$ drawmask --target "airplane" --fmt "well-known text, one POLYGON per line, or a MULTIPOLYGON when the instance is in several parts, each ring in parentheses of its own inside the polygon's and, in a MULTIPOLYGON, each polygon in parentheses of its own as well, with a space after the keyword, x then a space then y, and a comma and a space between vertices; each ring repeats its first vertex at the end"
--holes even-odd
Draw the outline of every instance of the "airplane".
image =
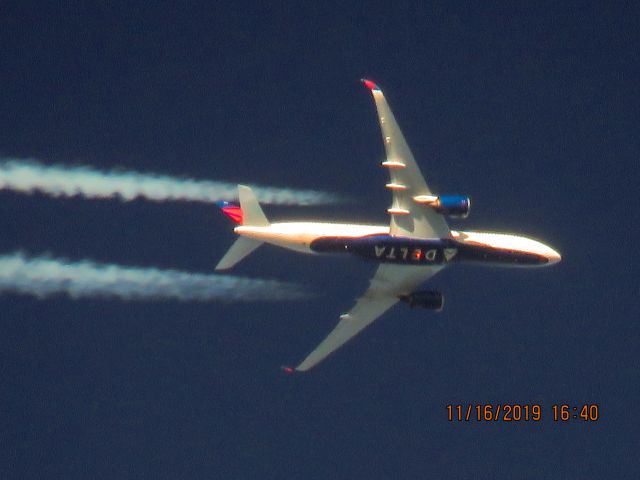
POLYGON ((450 264, 464 262, 503 266, 536 267, 553 265, 561 260, 561 255, 549 246, 527 237, 503 233, 450 230, 446 218, 466 218, 470 210, 470 198, 460 195, 437 195, 429 188, 379 86, 371 80, 361 79, 362 83, 371 93, 375 102, 386 154, 382 167, 388 170, 390 181, 385 185, 392 195, 392 205, 386 210, 390 217, 390 225, 372 225, 308 222, 271 223, 267 219, 251 189, 242 185, 238 186, 239 203, 220 202, 219 206, 226 215, 239 224, 233 231, 240 236, 217 265, 216 270, 228 270, 264 243, 308 254, 347 254, 375 262, 379 264, 367 290, 348 313, 343 314, 330 334, 296 367, 282 367, 286 373, 305 372, 315 366, 347 342, 400 301, 407 303, 411 308, 418 307, 438 311, 443 308, 444 296, 438 291, 418 289, 424 282, 450 264))

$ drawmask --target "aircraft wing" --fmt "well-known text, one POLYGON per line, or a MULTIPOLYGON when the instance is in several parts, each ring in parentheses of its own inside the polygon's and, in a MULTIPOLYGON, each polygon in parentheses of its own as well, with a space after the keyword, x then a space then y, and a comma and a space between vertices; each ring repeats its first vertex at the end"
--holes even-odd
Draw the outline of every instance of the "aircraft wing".
POLYGON ((393 197, 392 206, 387 210, 391 215, 391 224, 390 231, 391 235, 406 236, 425 239, 446 238, 450 236, 450 230, 443 216, 435 211, 431 207, 415 203, 413 197, 432 194, 394 117, 381 89, 373 81, 362 79, 363 84, 370 89, 374 99, 382 132, 386 155, 386 161, 381 164, 389 170, 390 182, 386 187, 392 191, 393 197))
POLYGON ((341 315, 339 322, 332 332, 294 370, 298 371, 306 371, 313 367, 356 335, 399 301, 399 295, 410 294, 421 284, 440 270, 442 266, 424 266, 381 264, 378 268, 370 283, 368 290, 358 299, 354 307, 347 314, 341 315))

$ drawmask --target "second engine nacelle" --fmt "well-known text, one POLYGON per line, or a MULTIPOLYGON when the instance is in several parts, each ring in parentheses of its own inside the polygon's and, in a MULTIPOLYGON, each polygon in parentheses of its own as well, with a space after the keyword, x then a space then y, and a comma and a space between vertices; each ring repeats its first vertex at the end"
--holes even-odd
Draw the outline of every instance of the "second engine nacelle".
POLYGON ((465 218, 468 216, 470 209, 470 201, 469 197, 458 195, 446 195, 440 196, 426 195, 414 196, 414 202, 431 206, 434 210, 441 214, 456 218, 465 218))
POLYGON ((444 298, 443 294, 437 291, 432 291, 427 290, 423 291, 414 292, 408 295, 402 295, 398 297, 412 308, 418 307, 438 311, 442 310, 444 303, 444 298))

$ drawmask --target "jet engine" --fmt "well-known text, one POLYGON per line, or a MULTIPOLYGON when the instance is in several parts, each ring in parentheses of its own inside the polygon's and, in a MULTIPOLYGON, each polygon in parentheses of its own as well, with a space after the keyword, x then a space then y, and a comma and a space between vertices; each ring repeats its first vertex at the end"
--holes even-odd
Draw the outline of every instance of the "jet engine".
POLYGON ((399 299, 406 303, 412 308, 418 307, 438 311, 442 310, 444 303, 444 298, 443 294, 437 291, 432 291, 427 290, 421 291, 414 292, 408 295, 400 295, 399 299))
POLYGON ((413 198, 415 202, 431 206, 436 212, 455 218, 465 218, 468 216, 470 209, 470 201, 469 197, 458 195, 445 195, 441 196, 425 195, 420 195, 413 198))

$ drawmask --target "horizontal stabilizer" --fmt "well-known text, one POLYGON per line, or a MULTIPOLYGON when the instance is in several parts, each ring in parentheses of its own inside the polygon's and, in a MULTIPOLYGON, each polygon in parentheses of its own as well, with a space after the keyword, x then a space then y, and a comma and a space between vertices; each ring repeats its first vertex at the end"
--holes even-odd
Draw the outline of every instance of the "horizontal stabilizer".
POLYGON ((239 200, 243 215, 243 225, 261 227, 270 225, 252 190, 248 187, 243 185, 238 185, 239 200))
POLYGON ((245 237, 239 237, 220 261, 215 268, 215 270, 224 270, 232 267, 260 246, 264 242, 245 237))

